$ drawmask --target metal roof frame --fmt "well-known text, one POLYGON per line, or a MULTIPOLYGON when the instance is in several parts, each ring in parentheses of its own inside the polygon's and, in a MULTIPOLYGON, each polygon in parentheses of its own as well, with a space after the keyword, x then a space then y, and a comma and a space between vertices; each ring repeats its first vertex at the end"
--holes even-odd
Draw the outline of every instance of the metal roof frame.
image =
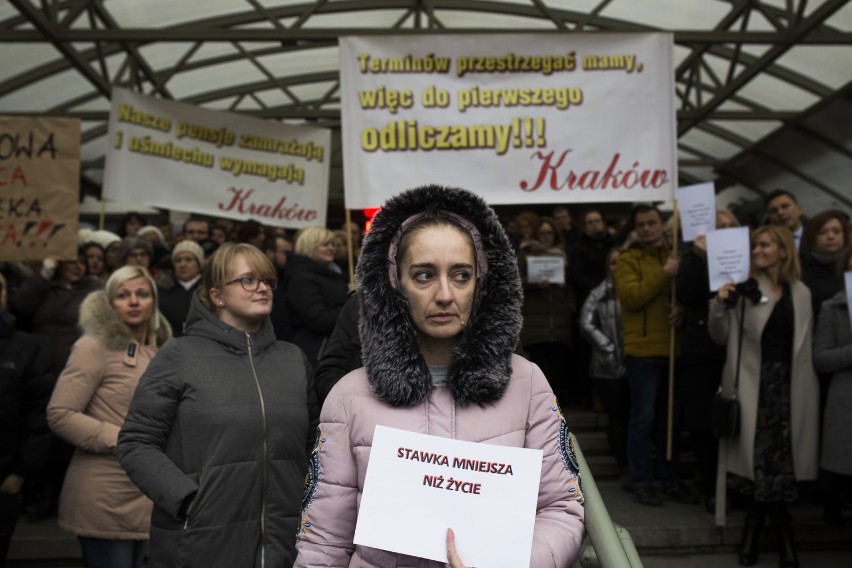
MULTIPOLYGON (((308 0, 301 2, 235 1, 236 11, 193 21, 143 27, 122 27, 104 0, 8 0, 15 11, 0 22, 0 43, 48 44, 57 50, 57 56, 16 74, 0 73, 0 100, 59 73, 74 72, 88 82, 89 90, 49 107, 16 109, 11 113, 73 116, 85 121, 83 143, 105 137, 108 111, 91 109, 109 99, 113 84, 199 105, 223 105, 235 111, 278 120, 305 121, 340 131, 339 78, 336 68, 278 76, 264 64, 264 57, 294 52, 303 53, 335 47, 340 36, 349 35, 429 34, 438 33, 466 34, 532 32, 543 34, 589 32, 672 31, 676 46, 687 52, 675 69, 681 183, 711 181, 693 168, 710 169, 719 189, 736 184, 762 195, 773 189, 774 179, 758 180, 744 172, 758 160, 779 168, 805 188, 822 192, 828 202, 852 211, 852 192, 849 187, 819 178, 804 165, 775 157, 772 146, 785 139, 817 144, 837 160, 841 169, 852 167, 852 147, 842 128, 837 134, 819 130, 811 124, 827 109, 840 105, 843 118, 850 107, 852 81, 833 86, 785 64, 783 56, 798 46, 852 47, 852 33, 833 24, 831 19, 848 6, 850 0, 715 0, 728 10, 711 29, 664 29, 606 15, 614 0, 599 0, 587 12, 565 9, 556 1, 422 0, 308 0), (168 84, 181 73, 209 69, 240 61, 249 63, 263 79, 235 85, 216 86, 178 98, 168 84), (760 76, 772 77, 816 100, 803 108, 772 108, 744 92, 744 88, 760 76), (391 26, 335 27, 315 26, 313 21, 329 15, 362 15, 378 11, 397 14, 391 26), (453 26, 453 13, 511 16, 518 24, 510 28, 453 26), (690 135, 711 136, 737 148, 733 156, 718 156, 689 142, 690 135), (147 59, 144 48, 161 43, 180 44, 172 64, 157 66, 147 59), (742 134, 735 126, 743 121, 777 125, 757 139, 742 134), (316 97, 305 98, 292 89, 311 84, 326 85, 316 97), (272 90, 282 93, 286 104, 269 105, 257 94, 272 90), (230 53, 199 56, 207 44, 229 44, 230 53)), ((86 191, 97 190, 96 172, 104 166, 102 157, 83 161, 86 191)), ((340 168, 340 151, 336 151, 333 166, 340 168)))

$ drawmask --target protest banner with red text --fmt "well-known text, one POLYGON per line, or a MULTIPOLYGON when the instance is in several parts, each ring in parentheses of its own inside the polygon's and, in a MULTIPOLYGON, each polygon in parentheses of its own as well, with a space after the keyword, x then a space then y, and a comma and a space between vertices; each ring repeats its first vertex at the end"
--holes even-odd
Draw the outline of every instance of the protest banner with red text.
POLYGON ((662 33, 641 34, 520 34, 514 35, 350 37, 340 39, 341 93, 346 207, 352 208, 375 207, 400 190, 427 183, 465 187, 481 195, 491 204, 667 200, 673 197, 677 181, 672 35, 662 33))
POLYGON ((238 220, 253 219, 265 225, 293 228, 325 225, 327 205, 331 130, 314 127, 288 125, 233 113, 203 109, 195 106, 143 95, 117 87, 113 92, 104 180, 104 195, 106 199, 140 202, 158 207, 238 220))
POLYGON ((80 166, 80 121, 76 119, 44 117, 20 117, 0 116, 0 261, 38 261, 53 255, 68 260, 77 258, 77 240, 80 166))

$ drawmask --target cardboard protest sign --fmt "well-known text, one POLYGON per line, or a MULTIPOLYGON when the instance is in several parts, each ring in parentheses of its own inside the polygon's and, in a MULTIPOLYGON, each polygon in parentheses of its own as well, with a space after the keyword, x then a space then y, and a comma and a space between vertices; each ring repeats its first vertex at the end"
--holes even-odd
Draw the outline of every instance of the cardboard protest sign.
POLYGON ((80 121, 76 119, 45 117, 18 117, 0 116, 0 261, 37 261, 55 255, 63 259, 77 258, 77 240, 80 166, 80 121))

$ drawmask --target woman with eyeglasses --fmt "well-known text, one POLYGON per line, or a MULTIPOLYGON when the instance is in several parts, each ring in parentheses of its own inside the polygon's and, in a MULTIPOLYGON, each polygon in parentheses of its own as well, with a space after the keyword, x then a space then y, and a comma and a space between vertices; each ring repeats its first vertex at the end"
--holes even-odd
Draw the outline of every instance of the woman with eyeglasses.
POLYGON ((521 342, 530 359, 541 368, 561 404, 566 404, 570 393, 568 381, 570 361, 569 352, 571 344, 571 323, 576 308, 574 296, 568 277, 568 266, 561 234, 552 218, 543 216, 534 228, 535 244, 523 248, 518 262, 524 289, 523 312, 523 325, 520 336, 521 342), (536 269, 536 263, 550 260, 553 273, 536 269))
POLYGON ((150 565, 159 567, 260 566, 291 566, 295 559, 295 542, 308 459, 318 415, 310 369, 305 354, 294 345, 276 340, 270 319, 276 271, 263 252, 251 245, 228 243, 219 248, 204 266, 202 285, 191 305, 183 337, 174 339, 162 349, 141 380, 119 438, 118 458, 132 480, 154 502, 150 540, 150 565))
POLYGON ((312 366, 316 366, 319 356, 337 321, 339 315, 348 296, 348 285, 340 267, 335 264, 335 236, 333 232, 321 227, 309 227, 300 232, 295 243, 295 254, 288 262, 283 277, 286 288, 286 300, 291 318, 291 324, 294 331, 293 342, 305 351, 312 366))

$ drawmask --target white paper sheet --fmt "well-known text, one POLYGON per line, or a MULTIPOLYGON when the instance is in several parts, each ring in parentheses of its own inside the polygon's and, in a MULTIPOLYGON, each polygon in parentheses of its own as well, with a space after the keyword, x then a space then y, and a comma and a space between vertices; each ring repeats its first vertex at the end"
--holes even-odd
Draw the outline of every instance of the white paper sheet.
POLYGON ((473 443, 376 426, 354 537, 355 544, 446 562, 446 533, 448 528, 454 529, 457 551, 466 565, 487 568, 515 568, 529 566, 542 459, 542 452, 537 450, 473 443))
POLYGON ((710 231, 715 229, 715 215, 716 209, 714 183, 705 183, 682 187, 677 189, 678 209, 680 216, 680 224, 684 242, 691 242, 701 235, 705 235, 710 231))
POLYGON ((563 256, 531 256, 527 257, 528 283, 539 283, 543 278, 547 278, 551 284, 565 284, 565 260, 563 256))
POLYGON ((711 231, 707 233, 707 252, 709 283, 711 291, 716 291, 725 283, 730 282, 741 283, 748 279, 750 264, 750 243, 748 226, 711 231))

